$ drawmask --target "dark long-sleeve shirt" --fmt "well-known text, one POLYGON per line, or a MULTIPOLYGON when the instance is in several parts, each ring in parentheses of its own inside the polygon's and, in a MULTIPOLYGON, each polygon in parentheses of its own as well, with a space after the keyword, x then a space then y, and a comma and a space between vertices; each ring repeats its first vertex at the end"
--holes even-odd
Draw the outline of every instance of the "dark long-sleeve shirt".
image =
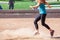
POLYGON ((13 0, 9 0, 9 4, 14 4, 15 1, 13 0))

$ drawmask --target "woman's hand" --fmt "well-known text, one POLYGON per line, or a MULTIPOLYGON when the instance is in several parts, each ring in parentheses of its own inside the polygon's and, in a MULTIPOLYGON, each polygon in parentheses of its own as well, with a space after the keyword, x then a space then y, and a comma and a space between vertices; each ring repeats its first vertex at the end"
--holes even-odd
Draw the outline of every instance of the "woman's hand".
POLYGON ((48 5, 49 8, 52 8, 50 7, 52 6, 48 5))
POLYGON ((34 9, 33 6, 30 6, 31 9, 34 9))
POLYGON ((33 8, 33 6, 30 6, 30 8, 33 8))
POLYGON ((30 8, 34 9, 38 9, 37 8, 36 6, 30 6, 30 8))

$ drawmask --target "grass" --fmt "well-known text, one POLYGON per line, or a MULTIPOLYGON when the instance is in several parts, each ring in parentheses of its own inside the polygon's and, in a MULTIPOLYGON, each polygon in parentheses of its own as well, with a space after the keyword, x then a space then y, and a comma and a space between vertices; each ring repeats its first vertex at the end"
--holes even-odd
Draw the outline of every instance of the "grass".
POLYGON ((33 5, 35 4, 32 2, 18 2, 16 3, 15 4, 15 9, 30 9, 30 7, 28 6, 33 5))
MULTIPOLYGON (((28 6, 33 5, 35 4, 32 2, 15 2, 14 7, 15 5, 14 9, 30 9, 30 7, 28 6)), ((9 5, 7 4, 0 4, 2 7, 2 8, 6 10, 7 9, 9 9, 9 5)))
MULTIPOLYGON (((34 2, 15 2, 14 7, 15 5, 14 9, 25 9, 26 10, 31 8, 28 6, 33 5, 34 5, 34 2)), ((4 9, 7 10, 9 9, 9 5, 7 4, 0 4, 2 7, 4 11, 4 9)))
MULTIPOLYGON (((35 4, 34 2, 15 2, 15 6, 14 9, 25 9, 26 10, 31 8, 28 6, 32 5, 36 5, 35 4)), ((8 10, 9 9, 9 5, 7 4, 0 4, 2 6, 3 10, 8 10)), ((60 2, 50 2, 49 4, 53 5, 58 4, 60 4, 60 2)))

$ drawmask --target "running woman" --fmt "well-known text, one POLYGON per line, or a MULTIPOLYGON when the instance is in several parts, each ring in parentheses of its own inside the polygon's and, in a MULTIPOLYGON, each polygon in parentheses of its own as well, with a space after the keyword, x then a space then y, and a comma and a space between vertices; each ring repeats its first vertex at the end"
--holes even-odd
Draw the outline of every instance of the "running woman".
POLYGON ((37 4, 34 6, 29 6, 34 9, 38 8, 39 10, 39 15, 37 16, 36 17, 34 21, 34 24, 37 31, 35 34, 39 34, 39 30, 37 22, 40 20, 41 20, 41 25, 47 28, 50 32, 51 37, 53 37, 54 32, 55 31, 51 29, 45 22, 46 17, 47 13, 45 8, 45 4, 48 5, 49 9, 50 8, 52 7, 44 0, 36 0, 37 4))

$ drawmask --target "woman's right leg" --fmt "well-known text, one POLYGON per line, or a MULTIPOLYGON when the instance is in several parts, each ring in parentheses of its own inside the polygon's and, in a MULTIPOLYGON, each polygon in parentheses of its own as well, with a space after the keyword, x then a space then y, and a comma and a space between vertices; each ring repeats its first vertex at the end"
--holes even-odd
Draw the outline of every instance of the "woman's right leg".
POLYGON ((37 32, 35 32, 35 36, 37 34, 39 34, 39 32, 38 23, 37 23, 40 19, 41 18, 40 14, 38 15, 37 15, 34 21, 34 24, 37 32))
POLYGON ((41 18, 40 14, 38 15, 37 15, 34 21, 34 24, 37 31, 38 29, 38 23, 37 23, 41 18))

